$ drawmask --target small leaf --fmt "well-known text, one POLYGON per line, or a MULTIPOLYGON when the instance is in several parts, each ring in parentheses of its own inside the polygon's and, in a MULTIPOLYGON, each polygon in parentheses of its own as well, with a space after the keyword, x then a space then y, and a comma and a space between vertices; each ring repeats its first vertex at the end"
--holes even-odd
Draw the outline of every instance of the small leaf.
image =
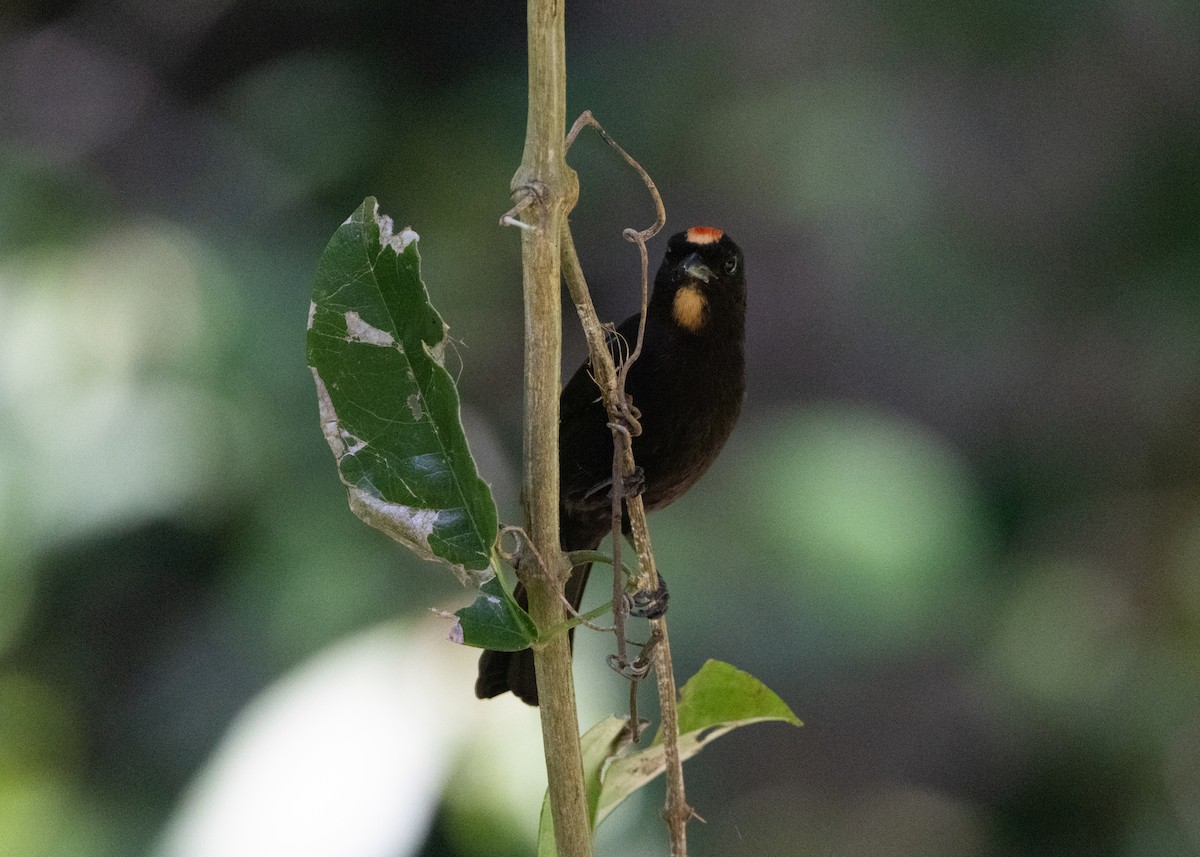
MULTIPOLYGON (((681 690, 679 709, 679 730, 682 735, 707 729, 719 724, 742 725, 753 722, 777 720, 799 727, 802 723, 779 696, 752 675, 721 661, 709 659, 681 690)), ((661 742, 661 727, 653 743, 661 742)))
POLYGON ((475 572, 487 569, 498 528, 496 508, 488 485, 479 478, 459 418, 459 400, 453 379, 442 365, 447 329, 431 304, 421 277, 416 233, 408 228, 395 235, 391 219, 378 213, 377 201, 369 197, 334 234, 318 264, 308 324, 307 355, 317 388, 322 429, 336 459, 341 480, 346 485, 351 509, 363 520, 426 558, 446 560, 464 582, 475 572))
POLYGON ((455 641, 470 646, 501 651, 518 651, 529 647, 536 639, 536 626, 526 611, 522 609, 504 587, 497 576, 480 585, 480 594, 472 604, 455 612, 460 621, 456 631, 461 629, 461 640, 454 636, 455 641))
MULTIPOLYGON (((710 660, 683 687, 678 711, 680 727, 679 748, 681 759, 686 760, 695 755, 714 739, 736 728, 753 723, 776 720, 798 726, 803 725, 786 704, 772 691, 751 675, 720 661, 710 660)), ((665 768, 665 754, 660 731, 648 748, 615 760, 604 774, 600 798, 595 814, 595 827, 628 796, 663 772, 665 768)))
MULTIPOLYGON (((589 810, 589 819, 595 829, 594 821, 601 794, 601 773, 606 762, 628 745, 630 738, 627 726, 629 720, 610 716, 587 731, 580 739, 586 792, 589 810)), ((548 791, 543 802, 540 819, 537 857, 556 857, 556 850, 548 791)))

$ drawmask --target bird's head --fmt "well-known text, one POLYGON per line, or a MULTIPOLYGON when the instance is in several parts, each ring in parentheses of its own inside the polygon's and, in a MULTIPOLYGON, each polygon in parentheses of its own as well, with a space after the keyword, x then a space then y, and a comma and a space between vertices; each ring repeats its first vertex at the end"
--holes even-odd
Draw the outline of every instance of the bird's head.
POLYGON ((711 227, 697 226, 670 237, 664 260, 656 276, 654 301, 670 313, 675 323, 688 332, 698 335, 734 322, 740 329, 744 321, 746 293, 743 252, 722 230, 711 227))

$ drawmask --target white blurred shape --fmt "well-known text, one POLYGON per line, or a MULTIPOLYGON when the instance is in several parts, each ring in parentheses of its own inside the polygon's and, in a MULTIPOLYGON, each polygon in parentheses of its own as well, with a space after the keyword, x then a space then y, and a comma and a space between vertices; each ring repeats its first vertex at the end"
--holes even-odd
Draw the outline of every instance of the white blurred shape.
POLYGON ((414 853, 423 842, 472 710, 457 703, 471 684, 464 659, 443 656, 455 650, 438 634, 414 633, 390 626, 371 631, 332 647, 273 686, 244 710, 177 813, 156 853, 161 857, 260 857, 285 854, 294 857, 392 857, 414 853))
POLYGON ((237 304, 218 257, 186 232, 167 225, 147 224, 106 233, 68 252, 37 250, 0 262, 0 314, 11 332, 0 344, 0 473, 0 550, 10 550, 8 531, 19 525, 31 540, 58 539, 143 517, 167 514, 208 504, 226 509, 256 477, 267 458, 260 450, 272 441, 259 428, 257 406, 221 374, 222 349, 232 337, 225 328, 237 322, 237 304), (25 520, 8 521, 19 509, 25 520))

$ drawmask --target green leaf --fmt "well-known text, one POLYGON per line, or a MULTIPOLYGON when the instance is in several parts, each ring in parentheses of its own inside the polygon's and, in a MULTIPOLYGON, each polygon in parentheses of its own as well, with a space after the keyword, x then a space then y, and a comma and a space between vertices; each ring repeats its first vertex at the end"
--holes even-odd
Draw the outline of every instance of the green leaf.
MULTIPOLYGON (((724 662, 710 659, 702 667, 682 688, 678 710, 680 735, 687 735, 719 725, 739 726, 762 721, 782 721, 798 727, 803 724, 781 698, 755 677, 724 662)), ((660 728, 653 743, 659 744, 662 736, 660 728)))
POLYGON ((518 651, 529 647, 537 638, 536 626, 525 610, 518 605, 496 576, 480 586, 481 595, 470 605, 455 612, 459 620, 457 628, 451 635, 452 639, 465 645, 501 651, 518 651))
POLYGON ((321 423, 355 514, 427 559, 444 559, 465 583, 471 572, 487 569, 498 528, 497 513, 489 487, 479 478, 459 419, 460 405, 453 379, 442 365, 447 329, 430 302, 421 277, 416 233, 407 228, 394 235, 392 219, 379 214, 376 200, 369 197, 335 233, 318 263, 308 324, 307 355, 317 387, 321 423))
MULTIPOLYGON (((682 689, 678 712, 680 727, 679 748, 681 759, 686 760, 697 754, 714 739, 736 728, 758 722, 782 721, 799 727, 802 723, 780 698, 753 676, 726 663, 709 659, 682 689)), ((626 797, 662 773, 665 768, 665 755, 660 729, 650 747, 613 761, 604 774, 600 798, 595 814, 593 828, 606 818, 626 797)))
MULTIPOLYGON (((801 721, 777 695, 751 675, 720 661, 710 660, 683 686, 679 706, 681 760, 690 759, 714 739, 738 727, 758 722, 779 721, 801 726, 801 721)), ((665 771, 665 753, 661 740, 661 730, 649 747, 626 756, 620 755, 631 746, 626 719, 610 717, 590 728, 580 739, 591 827, 593 831, 624 799, 665 771)), ((544 799, 540 819, 537 857, 556 857, 548 793, 544 799)))
MULTIPOLYGON (((586 792, 592 829, 602 789, 601 774, 605 763, 629 744, 630 737, 627 727, 628 720, 610 716, 587 731, 580 739, 586 792)), ((556 850, 548 791, 542 805, 539 827, 537 857, 556 857, 556 850)))

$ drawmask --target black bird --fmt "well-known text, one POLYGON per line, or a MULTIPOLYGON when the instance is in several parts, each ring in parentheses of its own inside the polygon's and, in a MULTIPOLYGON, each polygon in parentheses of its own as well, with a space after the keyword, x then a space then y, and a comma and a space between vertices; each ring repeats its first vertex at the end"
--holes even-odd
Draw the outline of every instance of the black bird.
MULTIPOLYGON (((743 253, 719 228, 695 227, 671 237, 649 301, 642 352, 627 374, 626 389, 639 413, 642 433, 633 439, 634 460, 643 473, 642 496, 647 511, 665 507, 687 491, 713 463, 739 416, 744 394, 744 339, 746 296, 743 253)), ((607 415, 586 360, 564 387, 560 399, 560 540, 563 551, 595 549, 612 527, 610 494, 613 446, 607 415)), ((479 698, 489 698, 510 690, 529 705, 539 704, 532 650, 482 653, 475 690, 479 698)), ((625 320, 610 341, 610 350, 618 361, 636 344, 640 313, 625 320)), ((566 586, 566 596, 578 610, 591 566, 576 566, 566 586)), ((524 590, 518 583, 514 594, 523 607, 528 605, 524 590)))

